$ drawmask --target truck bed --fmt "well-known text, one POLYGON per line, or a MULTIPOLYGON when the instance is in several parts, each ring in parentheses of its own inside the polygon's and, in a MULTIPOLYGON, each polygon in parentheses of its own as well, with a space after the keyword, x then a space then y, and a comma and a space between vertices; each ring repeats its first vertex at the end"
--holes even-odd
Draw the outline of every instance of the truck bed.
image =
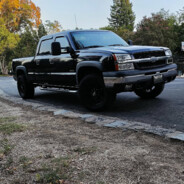
POLYGON ((35 57, 27 57, 23 58, 17 58, 12 60, 12 70, 14 78, 15 80, 16 78, 15 77, 16 71, 16 67, 19 66, 20 66, 24 63, 28 62, 28 63, 32 61, 34 58, 35 57))

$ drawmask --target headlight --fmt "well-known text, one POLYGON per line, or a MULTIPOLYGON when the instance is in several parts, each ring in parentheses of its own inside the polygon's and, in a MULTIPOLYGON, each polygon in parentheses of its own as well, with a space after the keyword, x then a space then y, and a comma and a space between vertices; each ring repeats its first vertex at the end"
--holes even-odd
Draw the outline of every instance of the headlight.
POLYGON ((128 54, 115 54, 116 59, 118 63, 122 63, 128 60, 131 60, 132 59, 130 55, 128 54))
POLYGON ((116 54, 114 55, 115 59, 115 63, 117 72, 119 70, 131 70, 135 69, 134 66, 134 65, 130 60, 132 59, 130 55, 128 54, 116 54))
POLYGON ((170 49, 166 50, 165 51, 165 55, 168 56, 172 56, 172 53, 170 49))
POLYGON ((119 64, 118 66, 119 70, 134 70, 135 68, 134 69, 134 64, 132 63, 126 63, 124 64, 119 64))

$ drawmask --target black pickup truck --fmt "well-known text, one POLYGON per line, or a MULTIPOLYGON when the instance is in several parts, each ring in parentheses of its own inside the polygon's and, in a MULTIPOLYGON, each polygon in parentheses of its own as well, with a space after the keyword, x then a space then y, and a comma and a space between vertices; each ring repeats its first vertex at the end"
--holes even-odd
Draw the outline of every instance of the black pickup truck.
POLYGON ((13 60, 12 67, 15 81, 17 79, 17 86, 20 96, 24 99, 29 98, 33 98, 35 87, 39 86, 45 88, 62 88, 70 90, 78 90, 79 95, 82 102, 88 109, 95 111, 100 110, 109 105, 115 100, 116 94, 121 92, 132 91, 142 98, 154 98, 160 94, 163 91, 165 83, 170 82, 175 79, 177 72, 177 66, 173 64, 172 53, 169 48, 163 47, 139 46, 133 46, 132 44, 128 44, 121 38, 111 31, 90 30, 88 31, 67 31, 42 37, 40 40, 34 57, 15 59, 13 60))

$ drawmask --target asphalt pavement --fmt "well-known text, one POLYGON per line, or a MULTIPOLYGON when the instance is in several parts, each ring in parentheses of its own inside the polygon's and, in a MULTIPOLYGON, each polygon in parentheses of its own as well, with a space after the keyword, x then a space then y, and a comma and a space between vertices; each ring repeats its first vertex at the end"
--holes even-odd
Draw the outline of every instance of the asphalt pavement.
MULTIPOLYGON (((138 97, 133 93, 121 93, 117 95, 117 99, 115 103, 111 108, 104 112, 96 113, 97 115, 100 114, 112 117, 116 117, 120 118, 124 120, 136 121, 149 124, 156 126, 161 126, 164 128, 174 128, 180 131, 184 131, 184 79, 176 79, 175 81, 168 84, 166 84, 164 92, 160 96, 155 99, 149 100, 143 100, 138 97)), ((32 102, 46 103, 59 108, 63 108, 67 110, 72 110, 76 112, 89 113, 89 111, 84 108, 81 104, 77 94, 73 93, 60 92, 56 92, 41 90, 37 87, 36 94, 34 100, 29 100, 32 102)), ((0 77, 0 89, 10 96, 19 97, 16 86, 16 82, 14 81, 12 77, 0 77)))

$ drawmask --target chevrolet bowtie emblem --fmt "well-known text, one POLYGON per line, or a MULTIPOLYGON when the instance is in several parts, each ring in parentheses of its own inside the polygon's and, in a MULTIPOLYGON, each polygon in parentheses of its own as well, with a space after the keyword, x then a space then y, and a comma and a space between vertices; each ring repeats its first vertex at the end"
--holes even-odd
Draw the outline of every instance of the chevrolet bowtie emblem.
POLYGON ((150 60, 152 63, 156 62, 158 59, 155 57, 151 57, 150 60))

